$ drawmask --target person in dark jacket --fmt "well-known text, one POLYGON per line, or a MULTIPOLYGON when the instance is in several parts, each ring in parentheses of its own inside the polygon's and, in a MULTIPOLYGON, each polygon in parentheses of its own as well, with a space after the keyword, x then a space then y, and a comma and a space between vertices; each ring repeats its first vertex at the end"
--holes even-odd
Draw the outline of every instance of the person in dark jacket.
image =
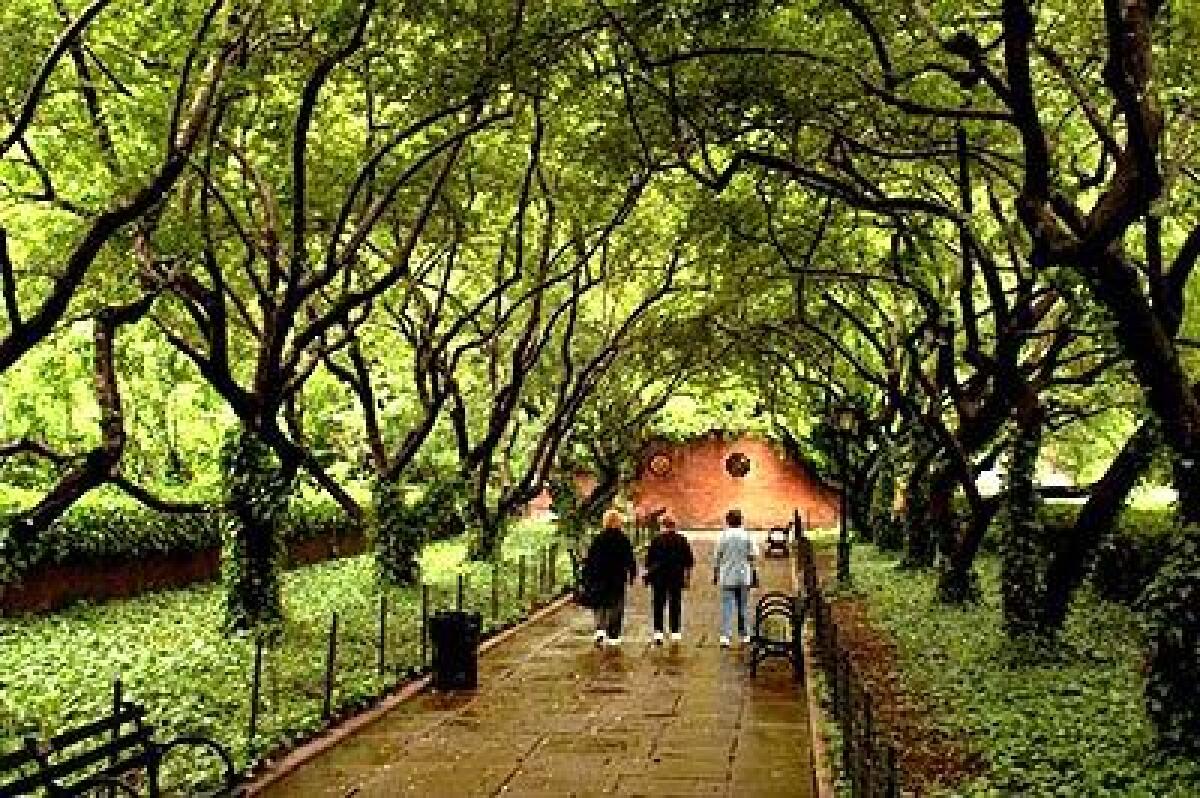
POLYGON ((664 640, 663 626, 664 610, 669 608, 669 621, 672 642, 681 641, 682 609, 682 590, 689 586, 694 560, 692 549, 687 539, 677 531, 675 519, 668 514, 663 516, 660 521, 661 531, 652 540, 647 554, 644 580, 651 587, 654 627, 653 640, 656 645, 662 645, 664 640))
POLYGON ((632 545, 622 528, 623 518, 619 511, 611 509, 604 514, 602 531, 593 539, 585 559, 584 568, 584 577, 589 583, 589 591, 593 597, 595 621, 595 645, 600 646, 607 642, 611 646, 620 646, 623 620, 626 585, 635 582, 637 566, 632 545))

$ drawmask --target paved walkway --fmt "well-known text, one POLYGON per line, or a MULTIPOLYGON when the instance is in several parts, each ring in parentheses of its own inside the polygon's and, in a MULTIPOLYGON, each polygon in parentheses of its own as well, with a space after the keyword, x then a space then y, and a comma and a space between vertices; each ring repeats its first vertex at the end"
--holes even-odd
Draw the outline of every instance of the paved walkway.
MULTIPOLYGON (((694 588, 685 595, 684 642, 659 648, 649 645, 649 590, 634 588, 626 617, 625 644, 618 650, 597 650, 592 646, 590 613, 571 606, 525 629, 481 659, 481 689, 476 695, 425 694, 407 703, 271 787, 265 796, 355 796, 365 798, 401 796, 727 796, 739 798, 813 795, 810 737, 804 693, 782 663, 765 665, 755 681, 749 678, 743 649, 721 650, 717 644, 717 591, 710 583, 711 534, 692 537, 700 563, 694 588)), ((761 568, 764 587, 787 589, 790 585, 790 562, 774 559, 761 568)))

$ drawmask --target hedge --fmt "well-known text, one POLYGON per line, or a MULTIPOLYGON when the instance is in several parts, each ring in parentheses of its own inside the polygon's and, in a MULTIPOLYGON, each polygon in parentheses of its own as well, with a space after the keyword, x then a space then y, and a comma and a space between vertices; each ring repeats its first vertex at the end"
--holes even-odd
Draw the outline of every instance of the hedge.
MULTIPOLYGON (((92 562, 99 560, 125 560, 157 555, 191 554, 218 547, 221 543, 221 515, 217 513, 162 514, 122 497, 94 496, 80 502, 34 541, 33 545, 19 552, 15 551, 9 538, 10 521, 15 515, 15 504, 0 494, 0 582, 14 581, 33 568, 41 565, 92 562)), ((332 501, 294 500, 288 510, 285 524, 287 542, 294 543, 321 537, 354 532, 353 523, 332 501)))

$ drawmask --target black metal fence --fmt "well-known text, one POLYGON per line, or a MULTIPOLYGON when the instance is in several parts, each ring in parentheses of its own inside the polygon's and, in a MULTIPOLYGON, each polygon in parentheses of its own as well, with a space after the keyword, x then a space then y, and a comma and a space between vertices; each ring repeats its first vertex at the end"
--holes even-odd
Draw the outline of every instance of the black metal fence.
POLYGON ((244 753, 247 764, 278 745, 293 742, 342 717, 363 710, 407 682, 428 672, 431 659, 428 619, 438 611, 454 609, 480 613, 485 636, 501 632, 526 618, 532 610, 554 599, 573 585, 571 561, 562 546, 555 543, 526 554, 461 571, 449 581, 422 581, 417 589, 386 589, 331 614, 323 630, 289 628, 274 646, 259 639, 252 642, 247 665, 247 721, 244 753))
POLYGON ((854 798, 895 798, 901 795, 902 782, 896 747, 886 726, 880 722, 874 698, 852 661, 839 635, 838 626, 832 615, 831 606, 820 585, 811 540, 801 536, 796 545, 797 564, 810 606, 816 654, 829 686, 833 719, 840 731, 840 762, 835 764, 854 798))

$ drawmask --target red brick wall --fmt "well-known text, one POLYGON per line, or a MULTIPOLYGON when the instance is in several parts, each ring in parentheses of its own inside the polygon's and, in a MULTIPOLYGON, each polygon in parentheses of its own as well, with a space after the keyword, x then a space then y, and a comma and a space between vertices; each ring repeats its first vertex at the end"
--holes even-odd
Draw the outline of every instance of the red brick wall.
POLYGON ((739 507, 745 516, 747 527, 759 529, 789 523, 795 508, 799 509, 807 525, 832 525, 838 518, 837 493, 824 486, 802 466, 792 461, 765 441, 754 439, 723 440, 714 436, 681 444, 663 443, 650 448, 631 492, 640 515, 664 506, 674 514, 682 528, 717 528, 723 526, 726 510, 739 507), (737 451, 749 457, 750 471, 744 478, 734 478, 725 468, 726 459, 737 451), (655 454, 665 454, 671 461, 669 474, 656 475, 646 466, 655 454))

